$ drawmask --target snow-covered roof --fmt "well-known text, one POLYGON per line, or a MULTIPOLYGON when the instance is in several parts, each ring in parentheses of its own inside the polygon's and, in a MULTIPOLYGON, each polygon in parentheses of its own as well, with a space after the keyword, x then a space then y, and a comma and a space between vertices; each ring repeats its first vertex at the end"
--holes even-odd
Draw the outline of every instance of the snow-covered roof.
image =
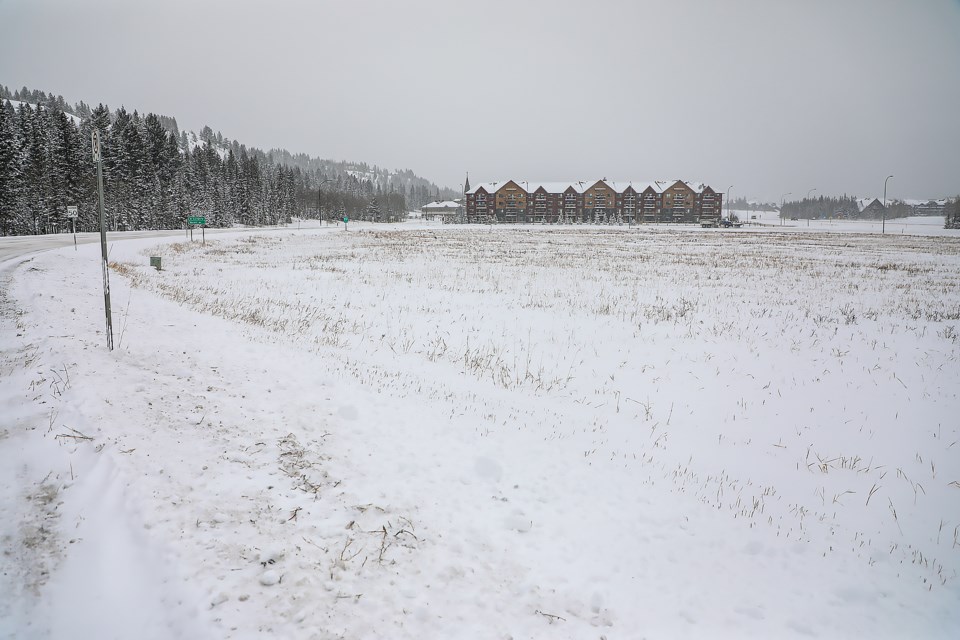
POLYGON ((482 189, 488 193, 493 193, 504 183, 500 182, 486 182, 484 183, 478 183, 474 185, 468 190, 465 192, 468 194, 475 194, 478 190, 482 189))
POLYGON ((569 181, 564 182, 541 182, 519 183, 527 187, 530 194, 538 190, 542 187, 546 193, 563 193, 576 183, 569 181))
MULTIPOLYGON (((528 193, 533 193, 542 187, 548 193, 563 193, 571 187, 581 194, 601 182, 609 186, 618 193, 623 193, 628 187, 632 187, 638 194, 651 187, 656 193, 662 193, 678 182, 682 182, 691 188, 695 193, 702 193, 708 185, 698 182, 690 182, 679 180, 631 181, 615 181, 598 179, 596 180, 560 182, 537 182, 518 180, 513 181, 528 193)), ((474 194, 482 188, 488 193, 494 193, 503 187, 508 181, 496 181, 475 184, 466 194, 474 194)))
POLYGON ((943 198, 938 199, 904 199, 901 201, 910 206, 919 206, 930 205, 930 204, 942 206, 946 205, 949 199, 943 198))
POLYGON ((861 198, 857 200, 858 211, 862 211, 861 212, 875 202, 881 204, 879 198, 874 197, 872 198, 861 198))
POLYGON ((662 183, 655 181, 631 181, 621 182, 620 181, 613 183, 614 187, 618 193, 624 193, 629 188, 638 193, 641 193, 651 187, 655 192, 659 193, 663 191, 662 183))
POLYGON ((600 179, 594 179, 596 180, 582 181, 577 182, 573 186, 579 193, 583 193, 601 183, 610 187, 613 188, 613 185, 608 181, 600 179))
POLYGON ((440 209, 444 210, 449 209, 455 209, 461 207, 460 203, 453 201, 437 201, 422 206, 420 210, 429 210, 440 209))

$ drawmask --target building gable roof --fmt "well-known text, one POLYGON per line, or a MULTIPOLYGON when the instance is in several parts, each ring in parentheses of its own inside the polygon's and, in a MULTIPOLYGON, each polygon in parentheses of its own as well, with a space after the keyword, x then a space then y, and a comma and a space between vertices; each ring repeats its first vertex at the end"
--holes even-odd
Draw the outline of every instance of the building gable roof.
POLYGON ((527 192, 525 186, 522 186, 527 183, 525 183, 512 180, 508 180, 501 184, 500 184, 496 191, 499 192, 506 189, 510 190, 511 185, 517 189, 525 193, 527 192))
POLYGON ((511 182, 530 195, 542 188, 547 193, 562 194, 572 189, 580 195, 599 184, 608 187, 619 194, 624 193, 629 186, 638 194, 650 189, 659 194, 663 193, 675 185, 681 183, 699 195, 709 188, 704 183, 679 180, 627 181, 614 181, 602 179, 589 181, 551 182, 531 182, 514 180, 479 183, 466 191, 467 195, 476 193, 481 189, 489 194, 495 193, 511 182))
POLYGON ((674 180, 669 182, 667 187, 664 188, 664 192, 665 191, 675 188, 677 185, 681 185, 687 189, 693 190, 689 184, 682 180, 674 180))
POLYGON ((523 184, 529 184, 528 192, 532 193, 542 188, 547 193, 564 193, 573 183, 571 182, 532 182, 523 184))
POLYGON ((605 188, 616 189, 605 179, 593 180, 595 181, 578 182, 574 184, 579 193, 583 193, 602 184, 605 188))
POLYGON ((466 195, 475 194, 480 190, 482 190, 488 194, 496 192, 498 184, 501 184, 497 182, 486 182, 484 183, 479 183, 475 185, 466 191, 466 195))
POLYGON ((422 206, 420 210, 446 210, 459 208, 461 204, 455 201, 436 201, 422 206))

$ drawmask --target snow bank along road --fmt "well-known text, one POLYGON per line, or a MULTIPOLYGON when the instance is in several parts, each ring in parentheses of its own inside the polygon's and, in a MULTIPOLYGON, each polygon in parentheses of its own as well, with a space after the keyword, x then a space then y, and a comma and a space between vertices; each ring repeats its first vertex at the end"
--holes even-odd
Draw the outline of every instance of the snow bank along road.
POLYGON ((177 238, 136 240, 112 245, 115 352, 104 350, 97 245, 46 252, 8 272, 3 300, 0 532, 3 541, 0 633, 12 637, 576 637, 788 637, 953 638, 960 627, 960 398, 960 241, 955 238, 666 229, 518 229, 311 229, 187 244, 177 238), (162 255, 164 272, 147 267, 148 255, 162 255))

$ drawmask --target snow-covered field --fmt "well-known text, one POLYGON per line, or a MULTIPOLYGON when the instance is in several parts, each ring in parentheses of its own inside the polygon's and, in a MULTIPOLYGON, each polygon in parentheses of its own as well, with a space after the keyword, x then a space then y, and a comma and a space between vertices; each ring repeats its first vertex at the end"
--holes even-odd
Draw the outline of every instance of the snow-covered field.
POLYGON ((739 219, 750 225, 778 226, 782 231, 825 232, 869 233, 883 233, 891 235, 957 236, 957 230, 944 229, 945 221, 944 216, 914 216, 903 218, 893 218, 885 221, 877 220, 798 220, 780 219, 778 211, 755 211, 733 210, 739 219))
POLYGON ((3 305, 0 481, 0 637, 560 638, 957 638, 960 620, 960 238, 897 233, 808 233, 805 228, 490 228, 416 225, 349 227, 246 233, 199 242, 135 240, 111 244, 115 352, 104 348, 99 246, 91 245, 40 254, 15 270, 3 305), (162 256, 163 272, 148 267, 150 255, 162 256))

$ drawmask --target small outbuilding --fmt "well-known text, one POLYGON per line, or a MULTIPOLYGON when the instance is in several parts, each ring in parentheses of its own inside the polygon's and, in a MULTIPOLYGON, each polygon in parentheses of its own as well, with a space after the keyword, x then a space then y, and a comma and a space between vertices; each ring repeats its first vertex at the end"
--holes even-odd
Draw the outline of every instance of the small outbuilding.
POLYGON ((436 201, 428 204, 421 207, 422 214, 422 218, 426 220, 445 222, 452 222, 463 214, 463 207, 460 201, 452 200, 450 201, 436 201))

